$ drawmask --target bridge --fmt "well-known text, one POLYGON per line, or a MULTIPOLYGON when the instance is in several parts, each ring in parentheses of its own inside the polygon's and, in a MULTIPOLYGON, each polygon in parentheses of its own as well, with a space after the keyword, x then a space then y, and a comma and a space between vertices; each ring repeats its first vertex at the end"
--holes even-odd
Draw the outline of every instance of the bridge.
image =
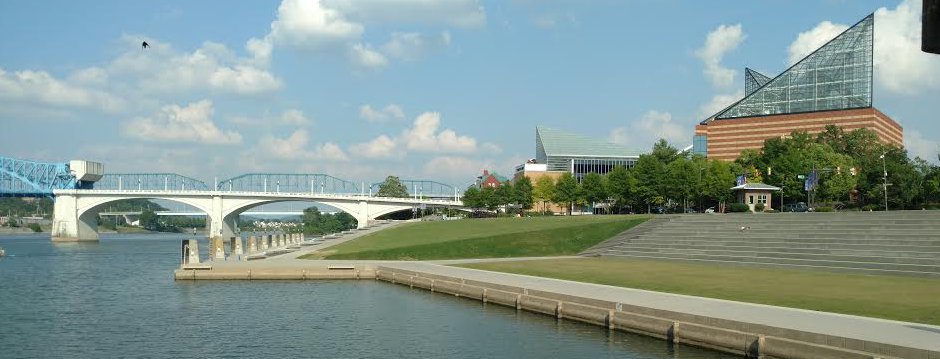
POLYGON ((233 237, 238 216, 257 206, 285 201, 310 201, 333 207, 354 216, 360 229, 381 216, 418 207, 446 207, 463 209, 463 205, 453 187, 438 182, 423 180, 407 180, 402 183, 409 188, 409 198, 380 197, 373 195, 375 184, 369 187, 325 174, 274 174, 252 173, 218 181, 212 186, 194 178, 170 173, 142 173, 100 174, 100 163, 96 174, 86 174, 84 161, 72 161, 67 164, 49 164, 0 157, 0 196, 35 197, 51 196, 55 199, 53 219, 52 238, 57 241, 98 240, 97 219, 99 214, 115 201, 130 199, 159 199, 184 204, 206 214, 211 236, 233 237))

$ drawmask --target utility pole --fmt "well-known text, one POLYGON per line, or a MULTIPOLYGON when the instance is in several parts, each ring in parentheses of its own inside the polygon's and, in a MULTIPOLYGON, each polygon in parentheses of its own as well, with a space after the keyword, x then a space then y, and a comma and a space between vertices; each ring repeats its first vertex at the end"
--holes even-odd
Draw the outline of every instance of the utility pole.
POLYGON ((887 181, 886 160, 885 158, 886 152, 879 157, 882 159, 883 165, 883 183, 884 199, 885 209, 886 213, 889 209, 888 207, 887 190, 887 181))

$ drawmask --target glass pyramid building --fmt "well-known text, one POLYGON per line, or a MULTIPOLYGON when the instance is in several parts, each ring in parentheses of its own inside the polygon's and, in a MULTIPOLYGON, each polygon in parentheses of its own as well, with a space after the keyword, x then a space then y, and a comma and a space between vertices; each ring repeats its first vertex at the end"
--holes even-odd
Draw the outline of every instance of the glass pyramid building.
POLYGON ((848 130, 866 128, 874 132, 882 142, 901 146, 903 142, 903 127, 873 106, 872 88, 874 17, 872 13, 774 77, 766 76, 750 68, 745 68, 745 97, 722 109, 696 126, 692 152, 721 160, 734 160, 746 149, 760 150, 767 139, 788 136, 797 130, 813 134, 824 131, 826 126, 833 125, 848 130))
POLYGON ((745 69, 745 97, 714 115, 711 119, 721 120, 734 118, 872 107, 873 37, 874 20, 873 14, 868 16, 804 58, 779 75, 771 79, 751 69, 745 69))

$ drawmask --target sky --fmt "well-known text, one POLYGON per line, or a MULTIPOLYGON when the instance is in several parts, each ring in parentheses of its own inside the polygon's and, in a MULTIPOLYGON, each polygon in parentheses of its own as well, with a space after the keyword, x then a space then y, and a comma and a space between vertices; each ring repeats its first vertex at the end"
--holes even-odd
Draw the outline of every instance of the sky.
POLYGON ((103 162, 107 173, 172 172, 211 181, 248 173, 324 173, 356 182, 377 182, 389 174, 408 179, 429 179, 463 187, 484 169, 510 175, 515 165, 535 156, 535 127, 541 125, 611 141, 632 149, 647 150, 660 137, 681 148, 691 144, 695 124, 743 96, 745 65, 772 77, 858 20, 875 12, 875 65, 874 106, 904 126, 905 146, 913 154, 937 162, 940 128, 933 106, 940 97, 940 56, 920 53, 921 0, 855 0, 712 2, 695 1, 451 0, 284 0, 210 1, 58 1, 0 2, 0 156, 55 162, 82 159, 103 162))

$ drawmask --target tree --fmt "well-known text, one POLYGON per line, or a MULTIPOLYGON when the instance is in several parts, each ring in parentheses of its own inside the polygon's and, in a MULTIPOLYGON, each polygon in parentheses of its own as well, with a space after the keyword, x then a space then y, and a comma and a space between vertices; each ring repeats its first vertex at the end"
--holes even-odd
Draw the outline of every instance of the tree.
POLYGON ((637 198, 643 203, 647 205, 656 204, 663 202, 667 187, 665 179, 667 174, 665 166, 656 156, 650 155, 640 155, 638 160, 635 166, 632 170, 636 177, 637 183, 635 194, 637 198), (661 198, 654 201, 657 196, 661 198))
POLYGON ((568 215, 571 215, 571 207, 579 198, 579 184, 570 172, 564 172, 558 179, 555 185, 555 189, 552 201, 560 205, 564 205, 567 207, 566 211, 568 215))
POLYGON ((676 148, 671 145, 664 139, 659 139, 654 145, 650 154, 663 164, 668 164, 676 160, 681 157, 681 153, 676 148))
POLYGON ((507 180, 501 183, 495 190, 494 194, 497 205, 503 207, 506 213, 509 213, 509 204, 514 203, 516 197, 514 188, 511 182, 507 180))
POLYGON ((496 190, 492 187, 483 187, 480 192, 480 203, 484 209, 485 208, 490 211, 495 211, 501 203, 497 197, 496 190))
POLYGON ((386 197, 405 198, 410 197, 407 188, 401 183, 400 179, 396 176, 388 176, 379 186, 378 193, 377 191, 376 196, 382 197, 386 197))
POLYGON ((153 231, 157 231, 160 229, 160 225, 158 217, 154 211, 148 208, 142 211, 139 217, 139 224, 142 228, 153 231))
POLYGON ((688 203, 694 200, 698 194, 700 177, 700 172, 698 167, 694 164, 692 160, 683 158, 674 161, 666 166, 668 175, 666 180, 667 196, 674 199, 682 201, 683 209, 688 208, 688 203))
POLYGON ((719 206, 718 211, 723 211, 725 202, 729 201, 732 197, 732 193, 730 189, 734 184, 735 177, 732 171, 729 163, 713 159, 708 162, 703 179, 703 191, 707 197, 718 202, 719 206))
POLYGON ((515 181, 514 186, 515 199, 514 201, 519 207, 520 213, 527 210, 530 210, 533 206, 534 201, 533 196, 533 186, 530 179, 527 177, 523 176, 515 181))
POLYGON ((547 210, 546 203, 552 201, 554 197, 555 187, 555 182, 550 176, 541 176, 536 181, 533 191, 533 199, 542 204, 542 211, 544 212, 547 210))
POLYGON ((597 204, 595 203, 605 201, 609 198, 608 193, 606 178, 594 172, 590 172, 583 177, 581 188, 582 186, 583 198, 593 207, 597 204))
POLYGON ((636 181, 631 172, 622 166, 617 166, 607 174, 607 180, 609 196, 611 198, 618 209, 618 211, 630 205, 633 198, 636 187, 636 181))
POLYGON ((474 185, 470 185, 464 193, 462 197, 463 204, 471 209, 475 209, 484 208, 485 204, 483 203, 480 189, 474 185))

